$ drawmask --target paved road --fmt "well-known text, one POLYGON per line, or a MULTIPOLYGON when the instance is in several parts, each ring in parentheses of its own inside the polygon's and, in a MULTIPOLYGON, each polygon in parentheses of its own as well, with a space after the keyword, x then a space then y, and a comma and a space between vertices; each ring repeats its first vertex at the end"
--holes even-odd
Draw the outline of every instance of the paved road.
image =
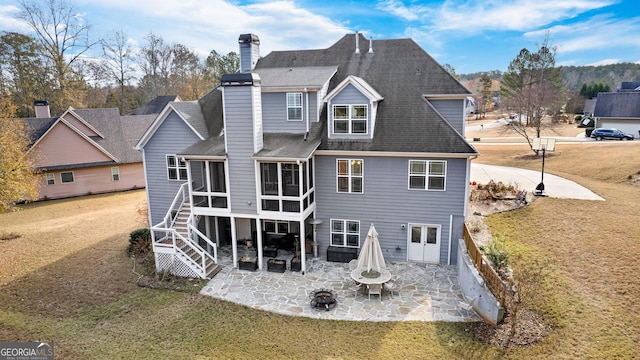
MULTIPOLYGON (((541 182, 541 172, 518 168, 472 163, 470 175, 470 180, 485 184, 491 180, 515 185, 519 188, 533 193, 536 187, 541 182)), ((594 193, 590 190, 570 180, 550 174, 545 172, 544 176, 545 194, 550 197, 589 200, 596 200, 603 201, 604 199, 594 193)))

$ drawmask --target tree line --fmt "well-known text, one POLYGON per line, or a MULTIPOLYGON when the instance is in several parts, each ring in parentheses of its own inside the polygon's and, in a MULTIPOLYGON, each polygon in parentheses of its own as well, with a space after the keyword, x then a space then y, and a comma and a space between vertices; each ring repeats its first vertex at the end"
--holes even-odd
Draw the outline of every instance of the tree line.
POLYGON ((104 39, 93 39, 90 25, 87 21, 76 16, 77 12, 72 4, 63 0, 20 0, 21 12, 19 16, 31 29, 31 33, 24 33, 4 31, 0 33, 0 95, 8 97, 15 108, 15 117, 34 117, 33 100, 48 100, 53 117, 59 115, 69 107, 84 108, 118 107, 122 115, 127 113, 159 95, 177 95, 184 100, 193 100, 201 97, 218 83, 222 74, 236 72, 239 67, 239 55, 234 52, 220 54, 213 49, 204 60, 183 44, 166 42, 160 35, 149 33, 144 39, 146 44, 140 49, 134 49, 125 31, 120 29, 104 39), (90 50, 101 53, 96 57, 87 56, 90 50))

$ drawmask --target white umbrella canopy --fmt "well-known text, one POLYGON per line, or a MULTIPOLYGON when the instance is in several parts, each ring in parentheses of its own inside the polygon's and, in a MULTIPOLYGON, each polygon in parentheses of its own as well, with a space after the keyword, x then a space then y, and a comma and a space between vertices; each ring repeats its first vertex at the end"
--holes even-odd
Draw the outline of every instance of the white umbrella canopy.
POLYGON ((358 258, 358 268, 366 269, 369 273, 373 270, 379 273, 381 270, 386 268, 385 262, 378 238, 378 233, 372 223, 358 258))

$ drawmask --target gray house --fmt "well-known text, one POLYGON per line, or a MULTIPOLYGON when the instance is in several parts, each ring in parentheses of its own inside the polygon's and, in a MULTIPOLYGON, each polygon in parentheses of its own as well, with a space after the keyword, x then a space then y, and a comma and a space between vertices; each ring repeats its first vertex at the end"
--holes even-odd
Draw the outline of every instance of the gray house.
POLYGON ((260 58, 258 37, 252 33, 239 36, 241 70, 236 74, 223 75, 221 84, 198 101, 169 103, 135 146, 143 152, 149 211, 158 270, 168 269, 179 275, 210 277, 215 273, 220 248, 227 249, 236 267, 250 246, 260 269, 265 258, 291 254, 300 262, 303 273, 310 256, 326 257, 330 261, 347 261, 356 257, 371 224, 375 224, 386 260, 455 264, 458 239, 462 237, 467 204, 470 160, 479 154, 464 138, 465 103, 470 93, 411 39, 367 40, 360 34, 348 34, 327 49, 273 52, 260 58))
POLYGON ((627 133, 633 134, 635 136, 639 136, 640 126, 640 82, 623 82, 620 88, 615 92, 599 93, 595 104, 594 115, 596 119, 596 127, 601 128, 615 128, 627 133))

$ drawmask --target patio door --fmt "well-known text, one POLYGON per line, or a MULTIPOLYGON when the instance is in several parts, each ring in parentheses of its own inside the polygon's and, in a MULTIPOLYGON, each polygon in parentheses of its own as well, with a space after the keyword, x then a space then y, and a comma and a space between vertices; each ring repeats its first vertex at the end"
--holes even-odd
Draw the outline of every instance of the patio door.
POLYGON ((408 260, 411 261, 433 263, 439 263, 440 255, 440 226, 433 225, 409 224, 408 245, 408 260))

